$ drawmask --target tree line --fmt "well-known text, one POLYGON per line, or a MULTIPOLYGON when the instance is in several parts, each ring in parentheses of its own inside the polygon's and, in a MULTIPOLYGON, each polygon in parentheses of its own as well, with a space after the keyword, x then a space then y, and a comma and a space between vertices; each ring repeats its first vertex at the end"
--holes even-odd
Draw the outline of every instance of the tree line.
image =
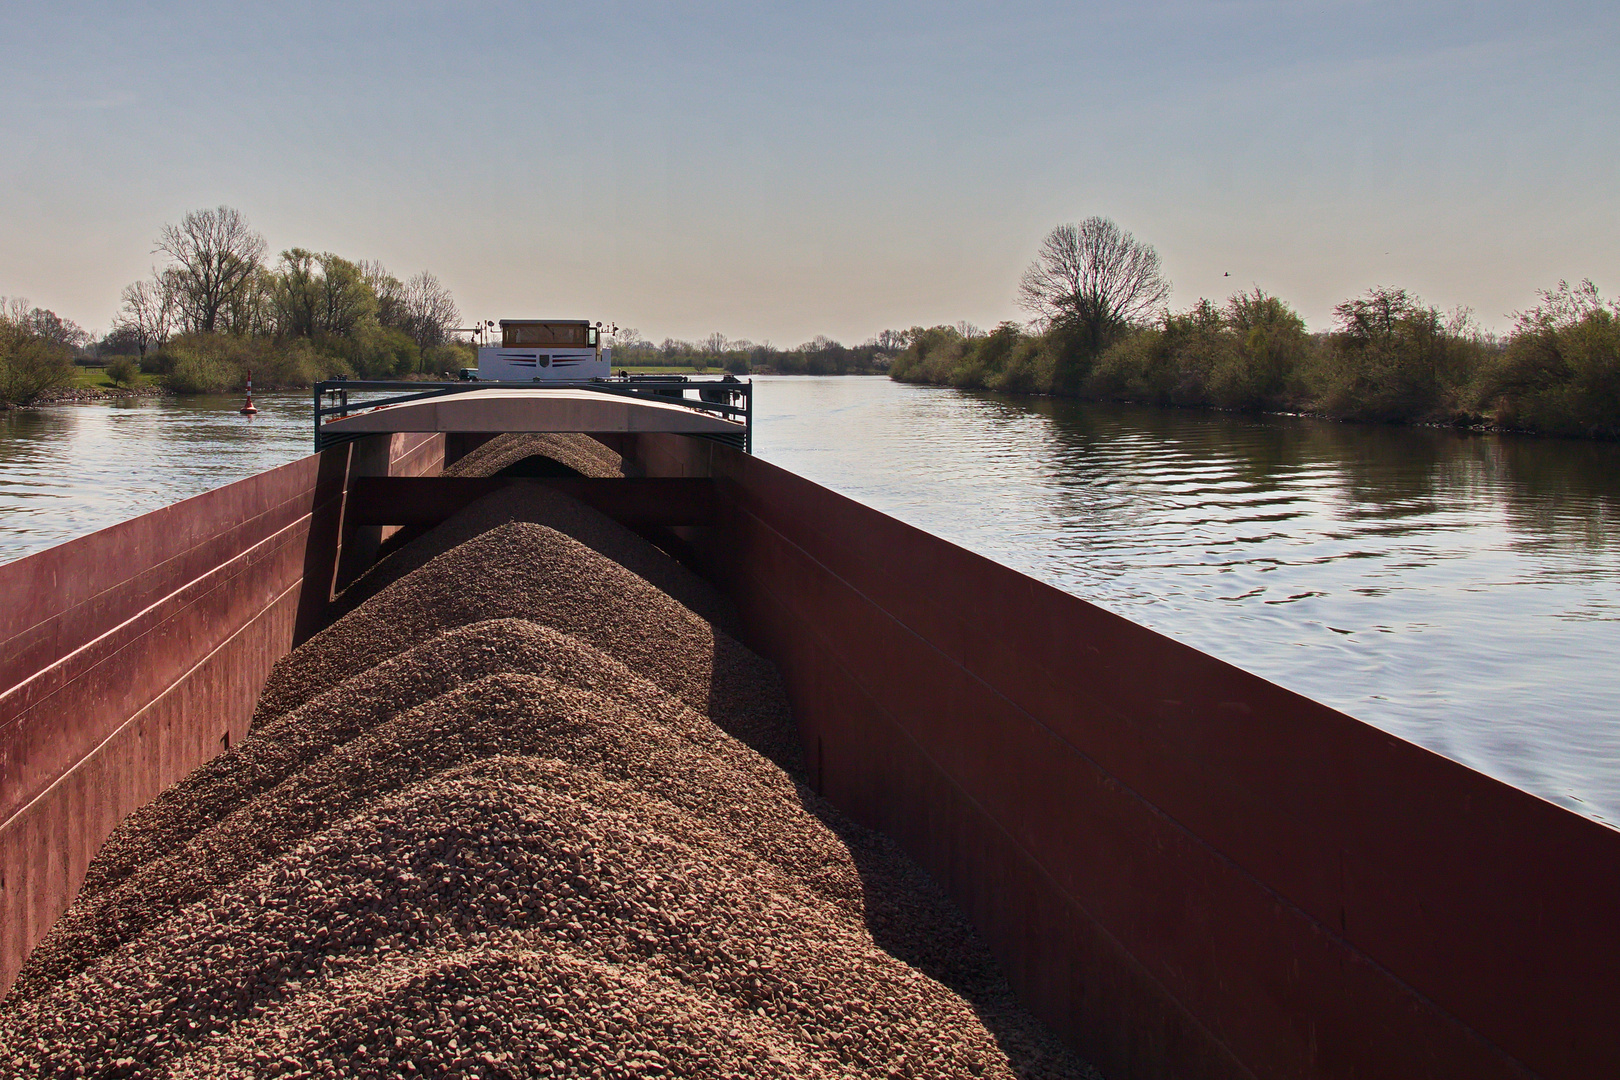
POLYGON ((71 321, 19 299, 0 300, 0 403, 25 403, 74 380, 73 356, 100 358, 112 382, 132 383, 140 372, 154 377, 181 394, 239 389, 249 368, 262 388, 305 386, 332 375, 393 378, 438 374, 475 363, 471 348, 452 337, 461 315, 449 290, 429 271, 402 281, 379 263, 293 247, 269 261, 266 241, 237 209, 221 206, 187 213, 179 222, 162 227, 153 250, 166 258, 147 278, 124 287, 112 329, 99 342, 71 321))
POLYGON ((376 378, 438 373, 472 363, 470 350, 451 339, 461 315, 450 292, 427 270, 403 282, 379 263, 293 247, 269 263, 266 243, 238 210, 222 206, 189 213, 160 231, 155 247, 168 261, 122 291, 120 312, 103 350, 131 352, 140 358, 142 370, 163 376, 171 388, 183 392, 217 391, 238 386, 245 369, 251 368, 262 386, 303 386, 323 377, 345 374, 376 378))
POLYGON ((1171 311, 1164 305, 1170 291, 1155 250, 1105 218, 1054 228, 1020 283, 1020 302, 1034 318, 1028 326, 1007 322, 988 333, 964 327, 914 328, 889 372, 897 380, 1010 392, 1248 411, 1305 412, 1352 420, 1489 426, 1572 436, 1620 438, 1620 303, 1605 302, 1590 280, 1541 291, 1538 305, 1516 315, 1513 330, 1501 337, 1480 330, 1466 310, 1444 313, 1403 288, 1377 287, 1337 305, 1329 332, 1311 333, 1289 304, 1256 288, 1218 303, 1204 298, 1185 311, 1171 311))
POLYGON ((817 335, 810 341, 789 349, 743 339, 731 339, 716 331, 698 342, 666 338, 658 345, 642 337, 636 329, 620 328, 615 333, 612 356, 614 367, 678 367, 696 370, 720 369, 736 374, 751 373, 821 375, 876 374, 887 372, 890 362, 908 340, 903 333, 887 330, 859 345, 847 346, 825 335, 817 335))

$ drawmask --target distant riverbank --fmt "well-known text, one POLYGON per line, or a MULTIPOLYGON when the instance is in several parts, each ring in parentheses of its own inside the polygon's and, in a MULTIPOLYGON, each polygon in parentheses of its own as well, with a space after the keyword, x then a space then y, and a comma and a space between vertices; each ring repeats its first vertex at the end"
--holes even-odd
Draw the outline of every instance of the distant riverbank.
POLYGON ((988 334, 967 326, 914 329, 889 371, 896 381, 1052 397, 1261 413, 1289 413, 1339 420, 1442 426, 1611 440, 1620 439, 1620 305, 1603 302, 1590 282, 1548 290, 1505 338, 1480 332, 1462 312, 1447 316, 1401 289, 1376 289, 1337 307, 1333 332, 1311 334, 1288 305, 1259 291, 1236 294, 1221 306, 1205 300, 1186 312, 1166 312, 1148 324, 1117 323, 1100 329, 1074 319, 1057 318, 1038 333, 1008 322, 988 334))

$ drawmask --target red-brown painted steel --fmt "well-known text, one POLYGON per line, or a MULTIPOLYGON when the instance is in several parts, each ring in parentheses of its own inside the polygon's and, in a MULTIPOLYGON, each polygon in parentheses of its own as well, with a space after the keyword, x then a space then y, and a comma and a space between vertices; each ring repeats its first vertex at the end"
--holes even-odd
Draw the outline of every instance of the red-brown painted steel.
POLYGON ((898 838, 947 886, 994 946, 1023 998, 1114 1076, 1357 1077, 1588 1077, 1620 1074, 1620 834, 1407 743, 766 464, 712 443, 643 434, 634 455, 648 475, 716 477, 723 527, 685 535, 720 563, 763 649, 782 666, 817 782, 838 804, 898 838))
MULTIPOLYGON (((396 476, 408 477, 436 475, 442 471, 447 437, 443 434, 393 433, 362 439, 353 443, 346 474, 348 482, 361 478, 396 476)), ((348 511, 348 493, 346 489, 344 510, 338 529, 340 551, 332 587, 334 591, 344 588, 373 563, 383 542, 400 530, 398 525, 377 526, 358 524, 348 511)))
MULTIPOLYGON (((346 485, 362 445, 350 443, 0 567, 0 784, 0 994, 9 987, 29 951, 71 900, 102 841, 124 816, 244 734, 270 665, 317 626, 328 602, 339 553, 339 519, 346 485)), ((440 436, 395 436, 381 451, 388 468, 417 473, 437 470, 444 442, 440 436)))
POLYGON ((576 499, 631 527, 711 524, 714 517, 713 482, 705 478, 614 478, 570 477, 527 479, 503 477, 356 477, 351 481, 345 515, 357 525, 434 526, 473 502, 502 490, 542 487, 576 499))

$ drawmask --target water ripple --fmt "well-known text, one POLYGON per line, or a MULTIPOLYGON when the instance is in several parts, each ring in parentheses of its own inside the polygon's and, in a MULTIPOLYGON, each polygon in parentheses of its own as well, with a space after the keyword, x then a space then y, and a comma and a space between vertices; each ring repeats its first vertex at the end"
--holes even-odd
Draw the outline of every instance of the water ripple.
POLYGON ((1144 409, 1006 400, 988 395, 847 378, 761 380, 756 452, 830 487, 1465 763, 1601 821, 1620 819, 1620 626, 1620 446, 1144 409))

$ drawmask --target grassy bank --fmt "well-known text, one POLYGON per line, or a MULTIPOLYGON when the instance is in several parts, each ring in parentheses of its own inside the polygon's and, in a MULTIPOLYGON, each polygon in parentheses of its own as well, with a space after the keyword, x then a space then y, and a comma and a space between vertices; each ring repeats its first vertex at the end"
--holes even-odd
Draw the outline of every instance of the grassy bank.
POLYGON ((138 365, 131 365, 134 370, 126 371, 111 364, 92 366, 75 366, 74 377, 68 388, 82 390, 119 390, 124 389, 144 391, 163 389, 163 382, 160 376, 140 373, 138 365))
POLYGON ((422 347, 398 332, 375 326, 350 335, 285 338, 214 333, 193 333, 174 336, 142 356, 117 354, 98 358, 85 352, 75 364, 75 345, 39 329, 48 313, 33 309, 16 316, 0 310, 0 407, 55 400, 70 400, 108 392, 169 392, 181 395, 241 392, 251 371, 256 390, 307 388, 320 379, 341 375, 374 378, 434 378, 477 363, 473 348, 457 342, 422 347))
POLYGON ((435 377, 477 364, 473 348, 457 342, 422 349, 400 334, 382 330, 373 335, 352 335, 347 337, 278 339, 220 334, 188 334, 171 338, 159 349, 149 353, 141 365, 142 377, 154 377, 178 394, 224 393, 242 389, 250 371, 256 390, 305 388, 322 379, 345 375, 367 378, 435 377))
POLYGON ((1480 332, 1464 314, 1447 316, 1401 289, 1377 289, 1338 306, 1332 332, 1312 334, 1287 303, 1258 291, 1233 296, 1220 306, 1206 299, 1183 312, 1167 312, 1149 325, 1119 326, 1101 342, 1060 319, 1038 333, 1008 322, 984 335, 947 327, 917 328, 889 371, 893 378, 907 382, 1186 407, 1307 412, 1345 420, 1480 425, 1577 437, 1620 438, 1620 305, 1603 302, 1590 282, 1547 290, 1504 339, 1480 332))

